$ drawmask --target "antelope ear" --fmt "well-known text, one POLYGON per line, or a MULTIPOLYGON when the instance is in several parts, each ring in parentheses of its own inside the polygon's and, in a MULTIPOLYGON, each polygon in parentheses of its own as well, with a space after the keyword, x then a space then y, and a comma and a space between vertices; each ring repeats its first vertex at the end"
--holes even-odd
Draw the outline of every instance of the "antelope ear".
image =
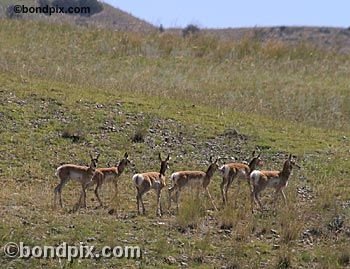
POLYGON ((209 158, 210 163, 212 163, 212 156, 210 156, 210 160, 209 158))
POLYGON ((253 158, 255 155, 255 150, 253 150, 252 155, 253 158))
POLYGON ((128 153, 126 152, 125 151, 124 158, 128 158, 128 153))
POLYGON ((166 161, 169 161, 170 160, 170 156, 169 153, 166 159, 166 161))
POLYGON ((291 160, 292 156, 292 154, 289 154, 289 155, 288 159, 291 160))
POLYGON ((161 157, 161 153, 159 153, 158 157, 160 161, 162 161, 161 157))

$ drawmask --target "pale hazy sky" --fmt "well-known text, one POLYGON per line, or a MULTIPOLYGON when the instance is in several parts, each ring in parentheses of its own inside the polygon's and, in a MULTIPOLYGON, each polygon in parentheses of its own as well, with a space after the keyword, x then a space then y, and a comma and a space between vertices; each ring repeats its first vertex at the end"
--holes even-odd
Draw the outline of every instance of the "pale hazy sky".
POLYGON ((212 28, 235 27, 270 26, 325 26, 350 27, 350 0, 334 0, 332 1, 314 0, 225 0, 207 1, 209 0, 107 0, 103 0, 135 16, 143 19, 157 26, 161 24, 165 27, 174 27, 185 26, 189 24, 195 24, 203 28, 207 27, 212 28))

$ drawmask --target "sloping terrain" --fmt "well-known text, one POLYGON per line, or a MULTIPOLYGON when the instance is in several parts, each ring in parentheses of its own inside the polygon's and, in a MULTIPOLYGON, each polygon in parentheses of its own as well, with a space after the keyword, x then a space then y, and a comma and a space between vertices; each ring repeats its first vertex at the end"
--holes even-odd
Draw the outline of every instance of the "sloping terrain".
MULTIPOLYGON (((312 45, 318 48, 334 51, 343 54, 349 54, 350 50, 350 28, 322 27, 315 27, 301 26, 297 27, 289 26, 277 26, 275 27, 234 28, 214 29, 200 29, 202 33, 226 41, 239 41, 247 39, 253 39, 260 42, 271 43, 281 42, 285 44, 297 45, 301 43, 312 45)), ((42 14, 22 14, 23 19, 49 22, 55 24, 69 24, 84 27, 94 27, 110 29, 121 31, 129 31, 141 33, 155 33, 158 31, 157 26, 151 24, 115 7, 103 2, 103 11, 94 15, 89 17, 79 16, 73 16, 58 14, 54 14, 51 16, 46 16, 42 14)), ((37 6, 37 1, 33 0, 19 0, 15 2, 8 0, 0 0, 0 18, 6 17, 6 8, 12 4, 22 4, 26 6, 37 6)), ((164 29, 166 33, 181 36, 183 29, 173 28, 164 29)))
POLYGON ((276 40, 294 45, 303 42, 311 44, 320 48, 331 50, 335 50, 340 53, 350 53, 350 28, 321 27, 293 27, 281 26, 279 27, 267 27, 224 29, 208 30, 209 33, 213 35, 224 39, 239 40, 248 36, 253 37, 261 41, 267 42, 271 40, 276 40))
MULTIPOLYGON (((43 14, 21 14, 23 19, 49 22, 55 24, 64 24, 68 23, 69 24, 76 25, 84 27, 94 27, 112 29, 122 31, 126 31, 145 32, 147 33, 155 31, 156 28, 151 24, 143 20, 137 18, 125 12, 106 3, 102 3, 103 7, 102 11, 89 17, 81 16, 76 15, 76 16, 61 14, 52 14, 51 16, 47 16, 43 14)), ((28 7, 34 7, 38 6, 37 1, 33 0, 20 0, 15 2, 6 0, 0 0, 0 17, 4 18, 6 13, 6 9, 9 5, 13 4, 24 5, 28 7)))
MULTIPOLYGON (((333 51, 343 54, 349 54, 350 50, 350 32, 349 28, 323 27, 317 27, 301 26, 297 27, 287 26, 265 27, 257 27, 250 28, 231 28, 215 29, 205 28, 200 30, 201 32, 213 37, 226 41, 239 41, 247 39, 251 39, 266 43, 274 43, 279 42, 292 45, 307 44, 323 49, 333 51)), ((182 35, 182 29, 171 28, 166 31, 176 35, 182 35)))
MULTIPOLYGON (((167 34, 142 35, 137 33, 121 33, 104 29, 90 29, 20 20, 0 20, 0 180, 0 244, 23 241, 28 246, 58 245, 64 242, 78 247, 81 241, 100 250, 105 246, 140 246, 143 254, 141 259, 72 259, 15 259, 0 255, 0 263, 9 268, 179 268, 341 268, 349 266, 350 207, 349 184, 350 90, 350 68, 348 56, 304 45, 293 46, 279 43, 264 44, 252 38, 238 42, 222 41, 202 35, 183 38, 167 34), (206 170, 210 156, 222 156, 221 162, 249 160, 253 150, 261 151, 265 169, 280 169, 288 153, 295 155, 302 168, 293 172, 286 191, 288 204, 284 205, 281 198, 274 204, 273 192, 265 191, 262 195, 265 211, 251 213, 248 186, 242 183, 238 195, 236 182, 229 190, 229 205, 223 209, 221 202, 219 173, 215 173, 209 188, 220 211, 214 211, 204 194, 191 188, 181 195, 179 213, 172 207, 160 218, 155 216, 156 200, 152 191, 144 196, 147 215, 138 217, 136 210, 136 191, 131 181, 133 173, 159 170, 158 152, 172 157, 167 175, 182 169, 206 170), (59 183, 54 171, 63 163, 88 164, 90 152, 101 153, 99 166, 103 167, 120 159, 127 150, 132 163, 118 180, 118 194, 114 192, 113 184, 105 184, 100 193, 105 206, 98 209, 93 191, 88 191, 87 207, 73 213, 72 208, 79 198, 81 186, 70 181, 63 190, 64 209, 53 208, 53 189, 59 183), (133 142, 136 134, 142 138, 139 143, 133 142)), ((167 189, 162 194, 162 204, 167 209, 167 189)))

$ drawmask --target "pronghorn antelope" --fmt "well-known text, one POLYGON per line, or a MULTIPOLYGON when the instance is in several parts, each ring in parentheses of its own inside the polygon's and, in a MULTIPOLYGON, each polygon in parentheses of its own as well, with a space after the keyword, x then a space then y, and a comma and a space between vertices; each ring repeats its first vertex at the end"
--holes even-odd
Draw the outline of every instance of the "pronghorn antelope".
POLYGON ((80 166, 72 164, 66 164, 61 166, 57 168, 56 172, 56 176, 59 178, 60 182, 54 189, 54 206, 56 206, 57 195, 59 195, 59 202, 61 207, 63 207, 62 203, 61 192, 62 194, 62 189, 66 183, 70 180, 74 180, 82 184, 82 189, 84 190, 86 184, 91 181, 93 175, 97 166, 98 160, 100 155, 99 153, 95 159, 92 156, 90 152, 90 157, 91 161, 90 166, 80 166))
POLYGON ((221 188, 221 192, 224 206, 227 202, 227 196, 228 190, 235 178, 237 178, 238 184, 236 195, 236 199, 238 194, 240 182, 241 180, 245 180, 249 185, 249 177, 250 173, 258 167, 263 165, 263 162, 260 157, 260 153, 255 157, 255 151, 253 151, 251 160, 249 164, 241 163, 237 163, 235 162, 226 164, 220 167, 219 169, 223 176, 222 182, 220 186, 221 188))
POLYGON ((275 188, 275 197, 274 201, 277 202, 277 194, 281 193, 285 203, 287 203, 286 197, 283 190, 288 184, 288 180, 291 174, 293 166, 300 167, 292 158, 291 153, 288 158, 284 163, 282 171, 261 171, 255 170, 250 174, 251 194, 252 212, 254 208, 254 203, 257 203, 262 210, 262 204, 258 197, 260 192, 266 188, 275 188))
POLYGON ((82 199, 83 199, 83 206, 86 207, 86 189, 96 184, 96 187, 94 192, 97 199, 101 207, 102 206, 103 206, 102 202, 99 196, 98 191, 104 183, 113 182, 115 187, 115 191, 117 192, 117 179, 123 172, 126 167, 130 162, 128 158, 128 154, 127 151, 124 155, 124 157, 116 166, 107 168, 97 168, 94 173, 90 182, 87 183, 84 187, 82 191, 79 201, 80 204, 82 199))
POLYGON ((169 208, 171 207, 172 193, 175 190, 175 199, 177 206, 178 211, 178 201, 180 193, 184 187, 191 185, 195 185, 204 188, 215 210, 217 211, 217 208, 210 194, 208 187, 211 180, 215 172, 218 168, 218 163, 217 165, 218 158, 213 162, 211 156, 210 160, 210 164, 206 172, 200 171, 182 171, 176 172, 171 175, 172 187, 168 188, 169 194, 169 208))
POLYGON ((169 154, 166 159, 162 160, 160 152, 159 157, 161 164, 160 172, 149 172, 140 174, 136 174, 132 177, 132 181, 133 181, 137 190, 137 197, 136 195, 138 215, 140 212, 140 201, 142 206, 142 213, 145 214, 145 209, 143 201, 142 196, 146 193, 151 189, 153 189, 156 191, 157 199, 157 204, 156 215, 161 216, 162 212, 162 207, 160 199, 161 199, 161 190, 166 186, 165 173, 168 168, 168 162, 170 158, 169 154))

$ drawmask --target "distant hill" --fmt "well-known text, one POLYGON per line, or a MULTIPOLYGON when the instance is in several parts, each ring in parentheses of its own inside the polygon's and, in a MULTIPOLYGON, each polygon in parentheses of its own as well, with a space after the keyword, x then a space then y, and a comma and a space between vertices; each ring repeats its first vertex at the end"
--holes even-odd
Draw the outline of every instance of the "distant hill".
MULTIPOLYGON (((73 24, 81 26, 91 26, 101 28, 106 28, 110 29, 126 31, 145 32, 150 32, 156 29, 153 25, 143 20, 137 18, 126 12, 125 12, 106 3, 102 3, 103 7, 103 11, 99 13, 93 15, 89 17, 85 17, 77 15, 54 14, 50 16, 47 16, 43 14, 22 14, 23 19, 37 20, 46 21, 54 23, 66 23, 73 24)), ((0 0, 0 18, 6 16, 6 9, 10 4, 14 4, 14 2, 9 0, 0 0)), ((37 1, 33 0, 19 0, 15 2, 15 4, 24 5, 30 7, 34 6, 38 6, 37 1)))
POLYGON ((234 28, 211 30, 206 30, 208 33, 221 38, 233 40, 237 40, 247 36, 255 38, 261 41, 278 40, 293 44, 300 42, 310 43, 318 47, 335 50, 342 53, 350 53, 350 28, 319 27, 292 27, 281 26, 277 27, 267 27, 245 28, 234 28))
MULTIPOLYGON (((330 49, 342 53, 350 53, 350 28, 322 27, 299 27, 277 26, 275 27, 230 28, 218 29, 201 29, 201 32, 224 40, 240 40, 244 38, 255 39, 262 42, 272 41, 280 41, 289 44, 294 44, 302 42, 308 43, 324 49, 330 49)), ((176 28, 168 29, 166 30, 174 34, 182 35, 182 29, 176 28)))
MULTIPOLYGON (((216 29, 202 29, 201 33, 207 34, 225 40, 239 40, 246 37, 253 38, 263 42, 271 40, 285 42, 289 44, 294 44, 302 42, 310 43, 318 47, 325 49, 330 49, 342 53, 350 53, 350 28, 318 27, 299 27, 277 26, 275 27, 234 28, 216 29)), ((37 14, 23 15, 24 19, 47 21, 53 23, 67 23, 80 26, 104 28, 116 30, 148 33, 158 31, 157 27, 128 13, 123 11, 108 4, 102 2, 103 6, 103 11, 89 17, 57 14, 50 16, 46 16, 43 14, 37 14)), ((0 18, 5 16, 7 6, 14 3, 12 0, 0 0, 0 18)), ((37 6, 37 0, 17 0, 15 4, 23 4, 27 6, 37 6)), ((165 29, 166 32, 178 35, 182 35, 182 29, 178 28, 172 28, 170 29, 165 29)))

